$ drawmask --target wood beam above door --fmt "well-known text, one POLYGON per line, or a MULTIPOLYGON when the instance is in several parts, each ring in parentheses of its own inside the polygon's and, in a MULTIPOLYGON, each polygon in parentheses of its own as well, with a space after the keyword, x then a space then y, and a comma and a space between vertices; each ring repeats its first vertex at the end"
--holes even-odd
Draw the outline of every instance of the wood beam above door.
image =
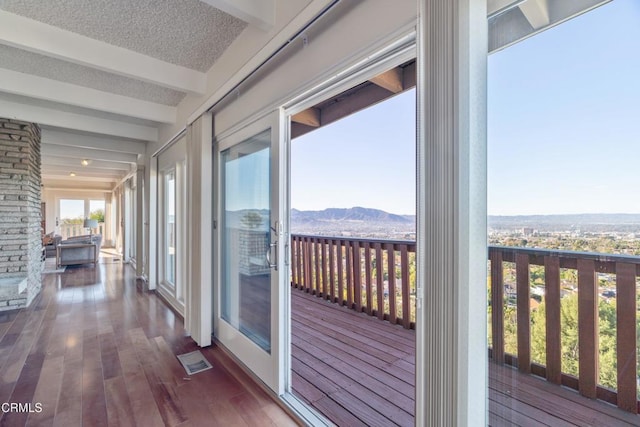
POLYGON ((404 90, 403 73, 403 68, 400 67, 396 67, 392 69, 380 74, 374 78, 370 79, 371 82, 383 88, 388 90, 394 94, 402 92, 404 90))
POLYGON ((313 127, 319 127, 321 124, 321 120, 320 109, 312 107, 303 111, 292 116, 292 121, 294 122, 313 127))

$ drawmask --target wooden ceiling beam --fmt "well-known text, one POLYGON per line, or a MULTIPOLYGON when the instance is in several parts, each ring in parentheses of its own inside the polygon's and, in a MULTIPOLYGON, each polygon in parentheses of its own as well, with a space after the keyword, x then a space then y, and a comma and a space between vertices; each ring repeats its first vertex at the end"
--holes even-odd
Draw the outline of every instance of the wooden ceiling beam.
POLYGON ((373 83, 393 93, 401 93, 404 89, 403 69, 400 67, 395 67, 369 80, 373 83))
POLYGON ((313 127, 320 127, 321 123, 320 114, 320 109, 313 107, 305 110, 292 116, 292 121, 294 122, 313 127))

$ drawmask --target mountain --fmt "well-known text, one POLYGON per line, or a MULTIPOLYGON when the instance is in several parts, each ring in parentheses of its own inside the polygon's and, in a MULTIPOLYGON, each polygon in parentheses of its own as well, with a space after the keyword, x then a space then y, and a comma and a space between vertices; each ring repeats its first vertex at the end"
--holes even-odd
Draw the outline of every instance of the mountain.
POLYGON ((409 240, 415 240, 415 216, 391 214, 382 210, 360 207, 346 208, 330 208, 319 211, 302 211, 295 209, 291 209, 291 231, 295 234, 305 234, 329 236, 342 236, 409 240))
POLYGON ((330 208, 320 211, 302 211, 295 209, 291 210, 291 223, 305 224, 313 222, 364 222, 404 224, 413 224, 415 221, 415 216, 398 215, 389 213, 381 210, 361 207, 355 207, 351 208, 330 208))

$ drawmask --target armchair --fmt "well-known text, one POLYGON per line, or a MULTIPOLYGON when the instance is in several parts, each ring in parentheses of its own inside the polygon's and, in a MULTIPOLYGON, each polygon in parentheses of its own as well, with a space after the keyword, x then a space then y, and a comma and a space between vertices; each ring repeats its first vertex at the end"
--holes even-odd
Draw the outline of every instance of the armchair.
POLYGON ((93 236, 79 236, 68 239, 60 243, 57 247, 57 266, 69 265, 86 264, 90 263, 97 264, 99 257, 102 239, 102 235, 95 235, 93 236))

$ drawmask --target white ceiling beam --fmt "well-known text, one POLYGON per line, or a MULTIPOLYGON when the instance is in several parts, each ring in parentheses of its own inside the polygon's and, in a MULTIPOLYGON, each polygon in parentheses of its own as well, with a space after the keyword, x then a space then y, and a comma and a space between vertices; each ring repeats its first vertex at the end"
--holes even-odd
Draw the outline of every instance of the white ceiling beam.
POLYGON ((111 182, 90 182, 78 183, 77 181, 53 179, 45 179, 43 183, 44 188, 48 190, 58 190, 80 192, 111 192, 115 183, 111 182))
POLYGON ((227 13, 251 25, 259 28, 265 31, 271 30, 275 23, 275 0, 201 0, 201 1, 227 13))
POLYGON ((78 159, 88 159, 109 161, 133 164, 137 163, 137 155, 128 153, 121 153, 102 150, 50 145, 44 143, 41 147, 41 154, 43 157, 48 155, 62 157, 66 157, 78 159))
POLYGON ((146 147, 145 143, 132 141, 128 141, 106 138, 76 134, 50 129, 42 129, 41 134, 41 140, 42 144, 48 144, 68 146, 83 148, 100 149, 108 151, 113 151, 144 155, 146 151, 146 147))
POLYGON ((118 179, 127 173, 120 173, 110 172, 102 170, 94 170, 80 169, 61 166, 43 166, 42 169, 41 174, 46 175, 53 175, 68 176, 71 178, 76 178, 91 177, 109 179, 118 179), (69 176, 70 171, 76 173, 76 177, 69 176))
POLYGON ((534 30, 536 30, 548 26, 550 23, 549 9, 548 0, 529 0, 519 5, 520 9, 534 30))
POLYGON ((65 157, 47 155, 41 158, 41 164, 44 166, 63 166, 69 168, 87 168, 105 170, 112 170, 120 172, 128 172, 130 169, 130 165, 126 163, 105 161, 89 159, 90 163, 88 167, 83 167, 78 159, 65 157))
POLYGON ((71 105, 79 107, 163 123, 172 124, 176 121, 177 108, 173 107, 128 97, 68 83, 0 68, 0 91, 13 94, 71 105))
POLYGON ((0 11, 0 43, 32 52, 146 82, 180 91, 203 95, 206 90, 206 77, 204 73, 173 64, 68 31, 4 11, 0 11))
POLYGON ((154 127, 132 124, 114 120, 106 119, 80 114, 61 111, 51 108, 36 106, 4 100, 0 100, 0 117, 27 121, 50 126, 67 129, 94 133, 105 135, 135 139, 146 141, 157 141, 158 135, 158 129, 154 127))
POLYGON ((91 168, 80 166, 79 164, 71 165, 42 164, 42 173, 48 173, 55 172, 68 173, 72 171, 78 174, 89 174, 92 176, 108 176, 106 177, 122 176, 128 174, 130 170, 103 169, 97 168, 91 168))
POLYGON ((105 177, 83 176, 78 175, 74 177, 69 176, 68 174, 53 173, 51 174, 42 174, 41 177, 44 180, 55 180, 60 181, 64 180, 71 181, 75 181, 78 185, 82 185, 83 182, 108 182, 113 183, 118 181, 120 177, 105 177))
POLYGON ((487 16, 490 18, 510 10, 515 7, 527 0, 487 0, 487 16))

